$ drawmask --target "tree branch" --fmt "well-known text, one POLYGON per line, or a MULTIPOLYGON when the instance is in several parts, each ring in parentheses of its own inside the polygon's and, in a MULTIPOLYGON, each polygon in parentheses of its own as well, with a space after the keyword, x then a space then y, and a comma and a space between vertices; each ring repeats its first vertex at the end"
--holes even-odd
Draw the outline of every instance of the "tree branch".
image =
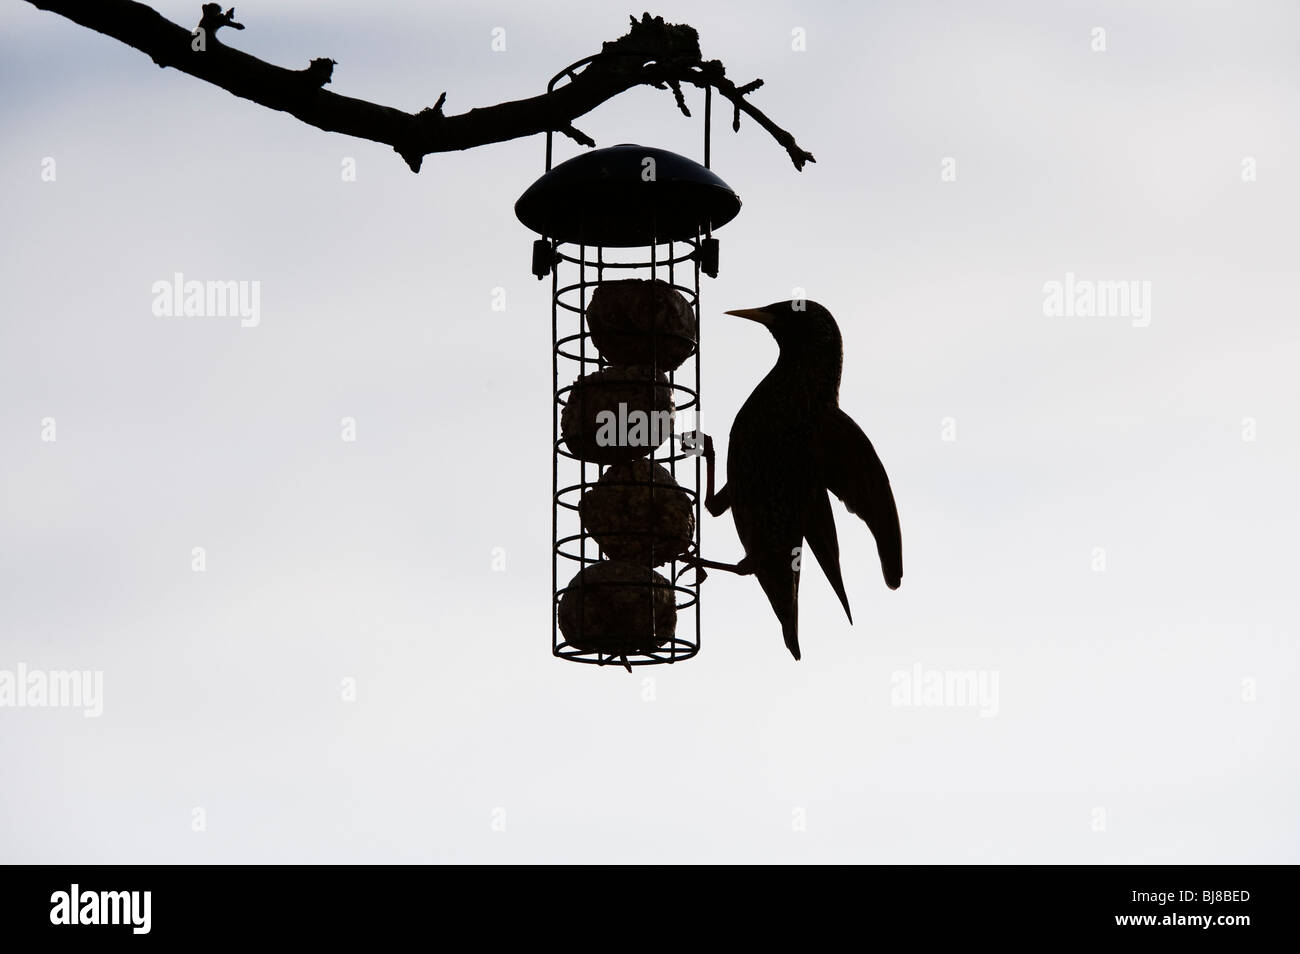
POLYGON ((199 26, 191 31, 172 23, 145 4, 128 0, 27 0, 40 9, 49 10, 148 54, 161 68, 169 66, 269 108, 284 111, 317 128, 391 145, 416 173, 425 154, 462 150, 550 131, 566 135, 585 146, 596 142, 573 125, 574 120, 628 89, 644 84, 671 89, 678 107, 689 116, 679 84, 714 88, 734 105, 736 130, 743 110, 786 149, 797 169, 816 159, 744 97, 763 83, 759 80, 738 87, 727 78, 721 62, 701 60, 697 32, 688 25, 669 24, 648 14, 633 20, 628 34, 607 43, 583 68, 568 72, 570 81, 549 93, 445 116, 445 91, 435 105, 414 114, 326 91, 322 87, 331 81, 335 60, 317 57, 303 70, 285 70, 221 43, 215 35, 220 28, 245 29, 234 21, 234 8, 223 13, 218 3, 203 4, 199 26))

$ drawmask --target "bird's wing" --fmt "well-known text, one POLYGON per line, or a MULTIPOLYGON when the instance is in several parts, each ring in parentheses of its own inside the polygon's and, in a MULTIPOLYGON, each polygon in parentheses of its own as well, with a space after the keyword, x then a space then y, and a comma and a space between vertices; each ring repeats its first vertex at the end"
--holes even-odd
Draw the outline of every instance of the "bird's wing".
POLYGON ((896 504, 887 474, 873 446, 861 428, 840 408, 834 407, 823 414, 817 445, 825 486, 845 503, 847 508, 866 522, 876 541, 885 581, 892 590, 900 586, 902 573, 901 532, 896 504))
POLYGON ((812 490, 813 496, 805 520, 804 536, 822 569, 840 600, 851 624, 852 616, 841 573, 839 558, 839 549, 834 518, 826 488, 816 485, 812 490))

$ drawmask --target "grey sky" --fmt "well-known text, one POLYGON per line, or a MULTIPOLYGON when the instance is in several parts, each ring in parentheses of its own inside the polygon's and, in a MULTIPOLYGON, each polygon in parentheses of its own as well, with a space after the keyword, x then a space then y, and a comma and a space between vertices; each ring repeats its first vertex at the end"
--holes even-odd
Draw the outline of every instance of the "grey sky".
MULTIPOLYGON (((906 576, 899 592, 885 589, 868 531, 836 503, 846 585, 857 622, 850 628, 819 570, 805 574, 801 599, 803 662, 792 662, 757 583, 714 572, 704 587, 703 652, 687 664, 623 673, 550 658, 550 286, 529 276, 529 243, 512 203, 543 169, 541 137, 427 159, 417 176, 386 146, 325 133, 168 69, 114 41, 20 2, 0 9, 0 261, 7 295, 0 336, 0 668, 103 670, 103 711, 0 708, 0 859, 17 862, 474 861, 1294 862, 1300 860, 1295 476, 1300 457, 1295 271, 1297 11, 1292 4, 896 4, 690 3, 651 11, 692 23, 735 80, 766 79, 754 101, 818 157, 802 174, 757 125, 717 112, 712 165, 745 202, 721 239, 721 275, 702 286, 705 429, 719 438, 777 353, 763 329, 721 314, 806 292, 837 315, 846 345, 842 404, 872 438, 891 476, 902 518, 906 576), (153 316, 151 287, 173 276, 261 282, 261 322, 153 316), (1150 319, 1045 316, 1044 283, 1077 280, 1150 282, 1150 319), (925 672, 997 673, 997 708, 896 705, 895 688, 917 665, 925 672), (191 548, 206 548, 207 572, 191 571, 191 548), (42 419, 55 418, 58 441, 41 441, 42 419), (342 679, 356 679, 357 701, 340 700, 342 679)), ((242 4, 230 45, 294 69, 321 55, 339 60, 330 89, 413 111, 447 93, 449 113, 540 92, 550 75, 626 31, 625 5, 242 4), (490 51, 495 26, 506 28, 507 51, 490 51)), ((699 157, 701 125, 676 113, 669 92, 635 90, 578 122, 601 145, 638 141, 699 157)), ((705 524, 706 556, 727 561, 740 555, 730 516, 705 524)), ((200 4, 165 2, 155 9, 188 27, 200 4)))

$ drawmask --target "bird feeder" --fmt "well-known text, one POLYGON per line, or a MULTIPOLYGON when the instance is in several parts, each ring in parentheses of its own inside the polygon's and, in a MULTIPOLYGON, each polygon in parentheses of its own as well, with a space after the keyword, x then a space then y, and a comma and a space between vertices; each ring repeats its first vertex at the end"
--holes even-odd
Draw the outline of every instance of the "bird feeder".
MULTIPOLYGON (((627 667, 671 663, 696 656, 700 646, 700 572, 683 558, 700 553, 701 471, 699 451, 681 435, 698 427, 700 404, 700 278, 718 275, 718 243, 711 233, 737 215, 741 202, 732 189, 709 169, 710 90, 705 90, 704 165, 663 149, 627 144, 585 152, 552 168, 552 134, 546 134, 546 172, 524 192, 514 207, 520 222, 542 236, 533 246, 533 275, 551 279, 553 406, 552 654, 574 662, 627 667)), ((552 79, 547 92, 585 63, 580 60, 552 79)))

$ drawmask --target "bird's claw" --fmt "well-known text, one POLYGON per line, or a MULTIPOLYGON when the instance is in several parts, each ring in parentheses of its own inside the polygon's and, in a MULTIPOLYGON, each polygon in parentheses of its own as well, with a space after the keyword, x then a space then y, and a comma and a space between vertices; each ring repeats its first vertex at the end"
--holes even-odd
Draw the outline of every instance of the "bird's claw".
POLYGON ((680 436, 683 450, 697 456, 702 455, 711 461, 714 457, 714 449, 712 437, 697 430, 683 432, 680 436))
POLYGON ((693 585, 697 586, 708 578, 708 574, 701 562, 699 556, 695 554, 687 553, 679 556, 678 558, 683 565, 682 569, 678 571, 674 578, 674 583, 689 570, 695 570, 697 575, 693 585))

